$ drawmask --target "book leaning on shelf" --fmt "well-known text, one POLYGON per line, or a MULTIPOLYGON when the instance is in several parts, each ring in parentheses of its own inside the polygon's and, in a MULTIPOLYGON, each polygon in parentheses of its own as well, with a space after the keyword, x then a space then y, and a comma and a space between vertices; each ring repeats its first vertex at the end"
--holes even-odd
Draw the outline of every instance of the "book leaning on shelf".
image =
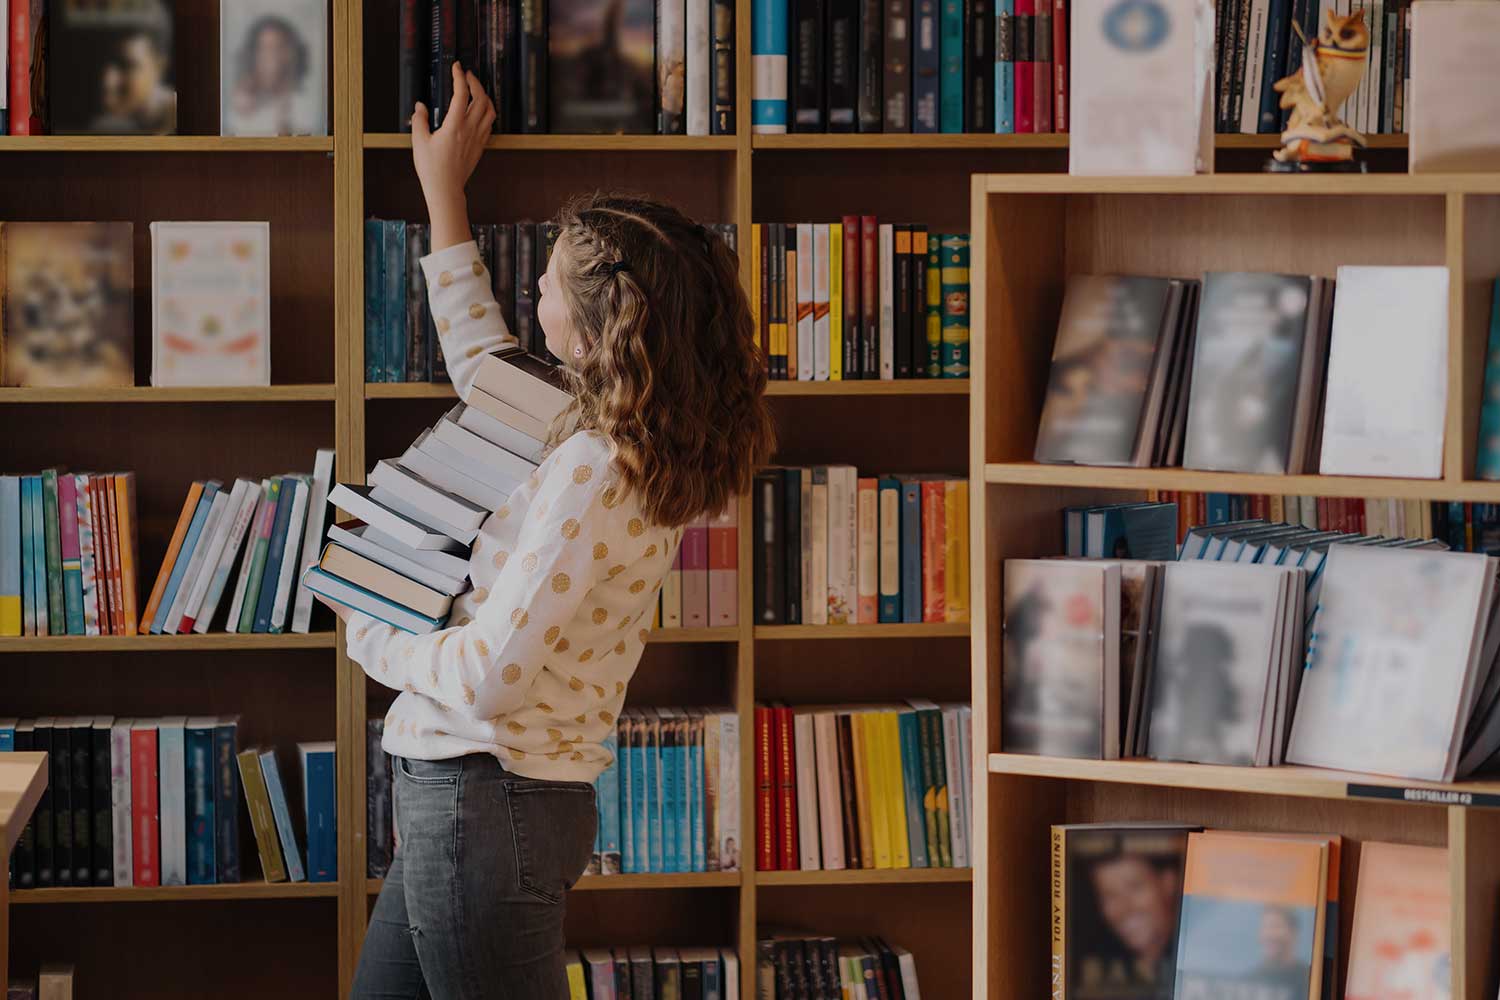
POLYGON ((757 942, 756 971, 757 996, 771 1000, 794 1000, 801 997, 877 997, 898 1000, 920 1000, 921 995, 913 953, 903 947, 890 945, 881 937, 865 937, 843 942, 830 935, 814 935, 799 931, 772 931, 762 928, 757 942))
POLYGON ((468 551, 489 515, 502 507, 511 493, 534 474, 546 450, 547 430, 571 402, 558 369, 517 347, 484 358, 466 399, 418 437, 400 457, 378 461, 365 486, 338 483, 327 501, 357 519, 334 525, 317 564, 301 577, 309 590, 408 632, 423 635, 445 627, 455 597, 469 590, 468 551))
POLYGON ((739 960, 733 949, 708 947, 638 946, 615 946, 566 950, 564 959, 567 982, 567 1000, 629 1000, 633 998, 676 997, 706 1000, 739 1000, 739 960))

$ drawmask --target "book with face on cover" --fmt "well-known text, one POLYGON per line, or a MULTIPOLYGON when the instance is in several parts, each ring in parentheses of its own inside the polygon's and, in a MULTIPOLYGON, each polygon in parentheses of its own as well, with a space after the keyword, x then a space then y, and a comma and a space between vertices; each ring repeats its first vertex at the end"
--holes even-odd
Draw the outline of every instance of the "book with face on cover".
POLYGON ((220 135, 228 136, 328 135, 327 66, 328 0, 220 0, 220 135))
POLYGON ((47 21, 47 100, 51 131, 56 134, 171 134, 177 132, 177 101, 174 56, 174 28, 176 0, 133 0, 127 3, 101 3, 96 0, 50 0, 47 21))
POLYGON ((269 222, 152 222, 152 385, 161 386, 270 385, 270 338, 269 222))
POLYGON ((1345 1000, 1383 1000, 1394 997, 1448 996, 1451 969, 1450 896, 1449 860, 1446 849, 1366 841, 1361 848, 1345 1000))

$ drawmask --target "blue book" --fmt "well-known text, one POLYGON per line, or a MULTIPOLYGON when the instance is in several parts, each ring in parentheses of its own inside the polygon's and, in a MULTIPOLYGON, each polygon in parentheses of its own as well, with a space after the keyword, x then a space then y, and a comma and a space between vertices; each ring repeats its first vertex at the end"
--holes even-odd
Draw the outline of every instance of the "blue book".
POLYGON ((702 964, 702 972, 703 1000, 722 1000, 722 991, 721 964, 717 957, 705 959, 702 964))
POLYGON ((1476 471, 1478 478, 1486 480, 1500 480, 1500 279, 1493 286, 1487 354, 1484 372, 1482 400, 1477 449, 1476 471))
POLYGON ((788 124, 787 89, 788 63, 788 0, 752 0, 752 70, 753 80, 752 107, 752 131, 758 133, 786 133, 788 124))
POLYGON ((996 20, 995 117, 997 134, 1010 134, 1015 132, 1014 111, 1014 0, 996 0, 996 20))
POLYGON ((703 743, 704 735, 704 718, 698 714, 693 721, 693 735, 689 747, 689 789, 691 797, 692 824, 691 831, 692 858, 691 871, 702 872, 707 871, 706 844, 706 832, 703 743))
POLYGON ((921 482, 914 480, 902 480, 901 540, 901 578, 902 622, 917 623, 922 622, 922 565, 921 482))
POLYGON ((388 220, 384 223, 383 256, 382 330, 385 341, 384 354, 384 382, 404 382, 407 357, 406 330, 406 297, 407 223, 401 220, 388 220))
POLYGON ((32 510, 34 595, 36 604, 37 624, 37 635, 55 634, 51 620, 48 584, 48 563, 46 554, 45 507, 45 493, 42 477, 32 477, 32 510))
POLYGON ((634 861, 632 871, 639 873, 651 872, 649 844, 649 796, 647 786, 647 741, 648 725, 644 714, 636 717, 634 728, 634 737, 630 745, 631 789, 630 808, 632 816, 632 850, 634 861))
POLYGON ((912 132, 926 134, 940 132, 940 93, 941 55, 939 32, 939 0, 916 0, 914 8, 914 32, 912 40, 912 78, 913 100, 912 132))
POLYGON ((622 870, 620 791, 621 772, 617 734, 612 731, 603 742, 603 748, 613 757, 612 761, 601 773, 596 784, 598 801, 599 829, 597 850, 600 857, 600 872, 604 874, 615 874, 622 870))
POLYGON ((877 591, 879 596, 878 623, 898 623, 902 621, 901 526, 901 483, 895 478, 887 476, 877 479, 878 569, 877 591))
POLYGON ((387 624, 412 634, 428 634, 443 628, 448 616, 441 619, 429 618, 371 591, 367 590, 324 571, 319 567, 313 566, 304 573, 303 579, 310 591, 330 598, 387 624))
POLYGON ((617 806, 620 822, 621 872, 634 873, 639 871, 635 853, 634 830, 634 776, 631 771, 634 757, 635 722, 633 716, 622 715, 617 730, 619 735, 618 756, 619 785, 617 806))
POLYGON ((1118 504, 1088 509, 1084 515, 1086 545, 1081 555, 1087 558, 1117 558, 1159 560, 1176 559, 1177 507, 1175 503, 1148 502, 1136 504, 1118 504))
POLYGON ((907 823, 907 833, 911 868, 929 868, 926 842, 925 819, 921 765, 921 746, 918 722, 915 710, 908 709, 898 712, 898 727, 902 782, 907 823))
POLYGON ((1292 0, 1269 0, 1264 51, 1264 74, 1260 97, 1260 105, 1257 131, 1262 134, 1277 133, 1281 131, 1280 94, 1275 91, 1273 85, 1284 76, 1289 53, 1288 48, 1289 23, 1292 13, 1292 0))
MULTIPOLYGON (((660 738, 661 836, 661 871, 680 872, 679 841, 680 790, 682 771, 679 755, 679 725, 669 709, 658 709, 661 720, 659 728, 660 738)), ((655 858, 655 848, 653 844, 653 858, 655 858)))
POLYGON ((1223 493, 1207 493, 1206 498, 1206 505, 1207 521, 1209 525, 1227 523, 1232 520, 1230 506, 1230 499, 1228 495, 1223 493))
POLYGON ((221 485, 217 480, 205 481, 199 500, 169 577, 168 583, 150 627, 150 633, 162 634, 170 608, 173 603, 184 576, 215 496, 221 485))
POLYGON ((383 382, 386 374, 383 299, 385 290, 384 275, 384 223, 377 219, 367 219, 365 225, 364 253, 365 333, 364 339, 365 355, 365 378, 367 382, 383 382))
POLYGON ((13 752, 15 748, 15 728, 18 720, 14 718, 0 719, 0 752, 13 752))
POLYGON ((645 777, 647 809, 646 814, 649 871, 657 873, 668 871, 664 857, 663 831, 664 821, 663 786, 663 726, 656 711, 646 710, 645 777))
POLYGON ((297 744, 303 787, 303 806, 307 843, 307 878, 309 882, 335 882, 337 877, 335 762, 335 745, 331 742, 311 742, 297 744))
POLYGON ((280 775, 274 749, 267 749, 260 753, 259 758, 261 769, 287 869, 288 881, 297 882, 306 881, 301 851, 297 844, 287 799, 280 775))
POLYGON ((213 884, 217 881, 215 809, 217 802, 215 783, 217 770, 214 752, 214 730, 217 720, 211 716, 188 719, 184 731, 187 822, 187 882, 194 885, 213 884))
POLYGON ((237 761, 237 716, 220 716, 214 729, 215 795, 215 845, 216 881, 221 884, 241 882, 239 850, 239 777, 237 761))
POLYGON ((35 555, 33 546, 31 476, 18 478, 18 555, 21 599, 22 635, 32 635, 36 633, 34 570, 35 555))
POLYGON ((941 66, 940 75, 940 132, 945 133, 962 133, 964 129, 963 113, 964 105, 964 42, 965 30, 964 19, 965 5, 963 0, 942 0, 939 25, 941 66))
POLYGON ((691 846, 689 842, 691 825, 688 762, 690 754, 688 721, 679 709, 675 721, 674 769, 675 777, 674 794, 675 808, 674 815, 675 839, 674 870, 680 872, 691 871, 691 846))
POLYGON ((290 520, 296 494, 297 476, 287 476, 283 479, 268 547, 252 631, 265 634, 269 629, 288 532, 290 528, 290 520))

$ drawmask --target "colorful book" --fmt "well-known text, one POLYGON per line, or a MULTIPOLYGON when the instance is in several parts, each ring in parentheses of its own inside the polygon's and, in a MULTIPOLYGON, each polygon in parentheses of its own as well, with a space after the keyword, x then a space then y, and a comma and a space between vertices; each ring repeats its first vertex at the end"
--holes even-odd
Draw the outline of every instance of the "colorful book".
POLYGON ((286 864, 287 878, 294 883, 306 880, 301 852, 298 846, 287 796, 282 782, 274 749, 266 749, 259 753, 259 766, 275 826, 276 835, 286 864))

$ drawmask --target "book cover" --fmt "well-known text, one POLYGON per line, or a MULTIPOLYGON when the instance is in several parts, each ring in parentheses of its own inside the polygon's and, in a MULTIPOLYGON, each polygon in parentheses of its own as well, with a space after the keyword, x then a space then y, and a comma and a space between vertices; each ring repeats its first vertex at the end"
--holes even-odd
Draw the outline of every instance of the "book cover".
POLYGON ((298 845, 287 795, 281 777, 274 749, 266 749, 259 753, 259 765, 282 853, 286 863, 287 877, 292 882, 305 881, 302 853, 298 845))
MULTIPOLYGON (((322 136, 328 134, 328 0, 220 0, 220 134, 226 136, 322 136)), ((399 115, 408 122, 415 102, 414 94, 399 115)))
POLYGON ((280 882, 287 880, 287 871, 284 864, 266 783, 260 764, 261 750, 253 747, 238 752, 237 760, 241 784, 260 858, 262 875, 266 882, 280 882))
POLYGON ((335 771, 335 751, 333 742, 297 743, 303 791, 302 810, 307 837, 307 878, 309 882, 332 882, 337 880, 337 829, 335 771))
POLYGON ((132 759, 131 736, 133 719, 115 719, 110 729, 108 755, 111 825, 111 879, 109 884, 120 887, 133 885, 133 874, 132 759))
POLYGON ((241 794, 236 759, 237 754, 238 716, 219 716, 214 727, 213 748, 215 806, 214 804, 216 881, 222 884, 239 882, 241 878, 239 843, 240 822, 239 803, 241 794))
POLYGON ((0 251, 3 255, 3 351, 0 366, 4 386, 89 388, 134 385, 133 276, 132 222, 7 222, 0 226, 0 251))
POLYGON ((1345 1000, 1376 1000, 1404 996, 1442 996, 1448 991, 1451 977, 1450 878, 1448 852, 1441 847, 1425 847, 1368 841, 1361 845, 1345 1000))
POLYGON ((151 223, 152 253, 152 386, 270 385, 270 228, 267 222, 155 222, 151 223))
MULTIPOLYGON (((657 131, 657 108, 655 104, 656 12, 651 0, 550 0, 547 36, 551 132, 558 133, 652 133, 657 131)), ((663 56, 677 58, 675 74, 667 73, 675 87, 675 114, 682 115, 683 84, 682 5, 677 4, 677 45, 663 48, 663 56)))
POLYGON ((214 717, 196 717, 186 721, 185 730, 187 884, 212 884, 216 882, 218 869, 216 860, 217 826, 215 813, 218 803, 215 787, 217 772, 214 748, 214 731, 217 723, 214 717))
POLYGON ((828 74, 824 62, 824 40, 826 13, 824 0, 789 0, 791 18, 788 77, 791 132, 826 132, 826 115, 828 74))
POLYGON ((153 886, 161 884, 160 871, 160 830, 158 764, 158 736, 157 721, 153 719, 135 719, 130 732, 130 772, 133 862, 133 885, 138 886, 153 886))
POLYGON ((1419 105, 1421 113, 1410 117, 1411 171, 1419 172, 1491 171, 1500 163, 1500 131, 1496 128, 1494 82, 1498 68, 1486 42, 1500 27, 1499 13, 1480 3, 1464 2, 1434 10, 1436 5, 1410 5, 1408 60, 1411 100, 1405 103, 1406 110, 1419 105))
POLYGON ((85 0, 66 0, 49 4, 47 24, 47 97, 51 131, 56 134, 171 134, 177 132, 177 100, 174 55, 174 0, 139 0, 126 6, 101 6, 85 0))
POLYGON ((46 597, 48 609, 49 634, 64 635, 69 633, 67 617, 63 572, 57 472, 54 468, 43 471, 41 478, 42 491, 41 500, 45 562, 46 597))
POLYGON ((160 879, 163 886, 187 884, 187 822, 185 716, 158 718, 158 769, 160 841, 160 879))
POLYGON ((967 378, 969 374, 969 237, 965 235, 943 234, 939 239, 941 258, 940 276, 942 309, 941 330, 941 372, 943 378, 967 378))

